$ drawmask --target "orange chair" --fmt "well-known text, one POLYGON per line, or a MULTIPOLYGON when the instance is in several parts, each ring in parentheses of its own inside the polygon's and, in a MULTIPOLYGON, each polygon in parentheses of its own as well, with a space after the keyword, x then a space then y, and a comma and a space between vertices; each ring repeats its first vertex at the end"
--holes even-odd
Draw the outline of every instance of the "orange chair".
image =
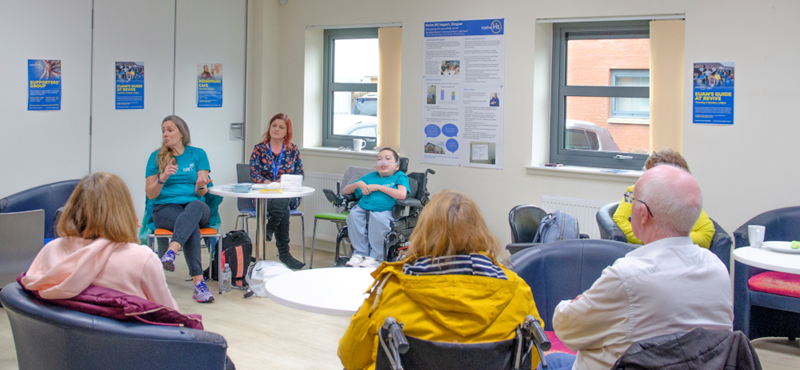
MULTIPOLYGON (((221 256, 222 250, 222 234, 213 228, 201 228, 200 231, 201 237, 206 239, 206 244, 209 248, 210 261, 213 261, 213 256, 212 249, 210 247, 210 238, 215 237, 217 238, 216 249, 217 256, 221 256)), ((173 234, 170 230, 159 228, 149 235, 148 244, 156 253, 155 242, 158 238, 171 238, 173 234)), ((218 276, 221 275, 223 269, 222 264, 222 258, 218 258, 218 276)), ((222 283, 219 284, 219 294, 222 294, 222 283)))

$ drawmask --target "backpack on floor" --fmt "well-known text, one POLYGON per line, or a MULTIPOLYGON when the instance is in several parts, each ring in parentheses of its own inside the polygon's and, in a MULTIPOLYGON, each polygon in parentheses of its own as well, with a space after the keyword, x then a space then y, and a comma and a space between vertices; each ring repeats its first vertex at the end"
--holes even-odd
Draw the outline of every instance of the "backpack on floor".
MULTIPOLYGON (((228 263, 232 273, 232 286, 244 287, 248 285, 245 280, 245 276, 251 263, 252 253, 252 243, 247 233, 242 230, 235 230, 226 234, 222 240, 222 246, 223 250, 221 255, 223 268, 228 263)), ((219 281, 218 267, 218 263, 217 259, 219 256, 214 255, 211 262, 211 266, 204 271, 204 277, 219 281)))
POLYGON ((573 217, 559 210, 554 211, 543 218, 535 235, 533 243, 540 243, 544 244, 563 240, 580 239, 578 220, 573 217))

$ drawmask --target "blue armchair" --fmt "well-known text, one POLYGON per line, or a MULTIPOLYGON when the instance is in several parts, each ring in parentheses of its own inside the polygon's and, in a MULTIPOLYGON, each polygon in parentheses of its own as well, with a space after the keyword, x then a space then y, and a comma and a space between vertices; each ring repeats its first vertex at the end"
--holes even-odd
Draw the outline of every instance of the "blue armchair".
MULTIPOLYGON (((596 219, 602 239, 612 240, 627 243, 627 238, 612 218, 620 202, 614 202, 602 207, 596 214, 596 219)), ((728 234, 717 222, 712 219, 715 229, 715 233, 710 244, 709 250, 716 255, 725 265, 730 272, 730 261, 732 241, 728 234)))
POLYGON ((552 331, 552 319, 555 309, 559 302, 574 298, 588 289, 601 275, 604 269, 629 252, 635 249, 633 245, 613 241, 598 239, 577 239, 539 245, 537 248, 529 248, 514 254, 504 261, 504 265, 519 275, 531 288, 538 311, 545 324, 545 330, 552 331))
MULTIPOLYGON (((786 296, 751 290, 748 285, 751 277, 769 271, 736 262, 734 276, 734 330, 740 330, 751 339, 770 336, 788 337, 792 340, 800 335, 800 298, 786 296)), ((778 241, 800 240, 800 206, 771 210, 758 215, 746 222, 734 232, 735 248, 749 246, 748 225, 761 225, 766 227, 765 240, 778 241)))
POLYGON ((51 239, 56 237, 55 224, 56 211, 61 207, 65 205, 77 184, 81 180, 67 180, 59 182, 43 185, 22 191, 4 198, 0 200, 0 213, 27 211, 41 209, 45 210, 45 225, 43 239, 51 239))
POLYGON ((140 323, 123 322, 70 310, 34 299, 15 282, 4 287, 0 292, 0 296, 12 328, 20 370, 44 369, 85 370, 115 369, 122 370, 171 368, 178 370, 225 369, 227 341, 219 334, 181 327, 159 326, 140 323))

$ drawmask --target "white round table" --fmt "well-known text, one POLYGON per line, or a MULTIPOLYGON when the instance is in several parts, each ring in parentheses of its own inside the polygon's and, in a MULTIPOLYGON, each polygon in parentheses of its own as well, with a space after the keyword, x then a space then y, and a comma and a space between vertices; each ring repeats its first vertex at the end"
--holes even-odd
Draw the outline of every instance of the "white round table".
POLYGON ((237 193, 230 190, 221 189, 228 186, 220 186, 218 187, 211 187, 208 191, 212 194, 225 197, 246 198, 256 199, 256 211, 257 227, 256 232, 255 255, 257 259, 262 260, 266 258, 265 238, 266 234, 266 204, 268 199, 295 198, 311 195, 315 192, 314 188, 304 186, 301 191, 289 191, 277 192, 273 191, 261 192, 261 189, 254 189, 247 193, 237 193))
POLYGON ((368 268, 355 268, 333 267, 298 271, 277 276, 266 282, 266 289, 268 297, 276 302, 286 306, 310 312, 338 316, 351 316, 356 313, 368 295, 366 291, 374 280, 370 274, 375 270, 368 268))
POLYGON ((755 267, 775 271, 796 274, 800 274, 800 254, 795 254, 776 252, 765 247, 761 248, 745 247, 733 249, 734 259, 739 262, 755 267))

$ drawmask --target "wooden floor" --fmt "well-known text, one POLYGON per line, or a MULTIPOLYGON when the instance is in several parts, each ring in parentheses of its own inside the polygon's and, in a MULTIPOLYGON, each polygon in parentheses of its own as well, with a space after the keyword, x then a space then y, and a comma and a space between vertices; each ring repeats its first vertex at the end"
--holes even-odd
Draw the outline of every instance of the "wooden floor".
MULTIPOLYGON (((305 312, 283 306, 265 298, 243 298, 243 291, 234 291, 222 295, 216 294, 219 285, 213 280, 208 286, 215 294, 216 302, 209 304, 199 304, 193 301, 191 282, 187 281, 188 273, 183 257, 178 257, 176 272, 167 273, 167 280, 172 293, 184 313, 202 314, 205 330, 222 334, 229 344, 228 354, 239 370, 260 369, 343 369, 337 355, 338 341, 349 324, 350 319, 305 312)), ((786 339, 764 338, 753 341, 764 370, 800 370, 800 347, 797 342, 791 343, 786 339)), ((11 330, 4 310, 0 308, 0 370, 18 369, 11 330)), ((315 267, 326 267, 332 265, 332 253, 315 251, 315 267)), ((301 248, 292 246, 293 256, 301 259, 301 248)), ((268 247, 269 259, 276 259, 274 247, 268 247)))

